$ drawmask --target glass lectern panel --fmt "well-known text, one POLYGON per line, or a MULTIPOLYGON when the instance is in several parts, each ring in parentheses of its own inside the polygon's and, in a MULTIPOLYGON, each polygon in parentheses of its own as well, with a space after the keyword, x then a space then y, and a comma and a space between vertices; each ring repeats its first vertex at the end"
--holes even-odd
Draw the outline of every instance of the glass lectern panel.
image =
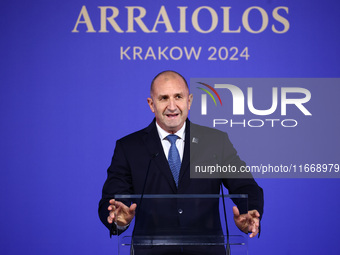
POLYGON ((143 195, 116 195, 115 199, 129 205, 133 202, 137 204, 136 214, 135 218, 127 229, 118 236, 118 254, 122 255, 129 254, 141 255, 148 254, 179 254, 187 252, 187 254, 203 254, 207 255, 212 254, 217 255, 226 253, 224 251, 230 246, 233 255, 247 254, 247 235, 238 230, 234 223, 232 210, 233 202, 237 203, 242 211, 247 211, 247 195, 215 195, 211 194, 191 195, 154 195, 147 194, 143 195), (228 219, 228 235, 226 224, 224 211, 228 219))

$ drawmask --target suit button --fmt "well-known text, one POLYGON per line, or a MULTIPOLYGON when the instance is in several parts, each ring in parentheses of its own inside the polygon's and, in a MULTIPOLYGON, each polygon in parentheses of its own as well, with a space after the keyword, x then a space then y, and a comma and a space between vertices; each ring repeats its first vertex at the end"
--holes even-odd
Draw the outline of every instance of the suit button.
POLYGON ((183 213, 183 210, 182 209, 178 209, 178 213, 181 214, 183 213))

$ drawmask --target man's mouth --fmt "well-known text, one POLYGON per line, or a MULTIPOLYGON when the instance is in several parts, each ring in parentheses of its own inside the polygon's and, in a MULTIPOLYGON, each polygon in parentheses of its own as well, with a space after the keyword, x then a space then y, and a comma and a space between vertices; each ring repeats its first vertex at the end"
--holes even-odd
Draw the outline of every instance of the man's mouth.
POLYGON ((180 114, 177 113, 175 114, 164 114, 169 118, 175 118, 180 114))

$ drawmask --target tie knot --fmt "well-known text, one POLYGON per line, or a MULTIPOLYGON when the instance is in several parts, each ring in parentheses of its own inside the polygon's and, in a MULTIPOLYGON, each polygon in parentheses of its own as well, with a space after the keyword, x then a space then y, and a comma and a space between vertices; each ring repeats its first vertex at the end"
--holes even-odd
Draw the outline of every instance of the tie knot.
POLYGON ((178 136, 173 134, 169 135, 168 134, 167 138, 170 142, 171 144, 175 144, 177 139, 178 139, 178 136))

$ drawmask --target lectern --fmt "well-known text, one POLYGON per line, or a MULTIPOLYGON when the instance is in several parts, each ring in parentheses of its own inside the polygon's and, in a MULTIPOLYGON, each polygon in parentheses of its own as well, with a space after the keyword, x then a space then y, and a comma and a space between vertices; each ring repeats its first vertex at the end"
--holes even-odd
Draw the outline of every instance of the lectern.
POLYGON ((195 254, 202 254, 206 251, 212 254, 220 252, 229 247, 232 255, 242 255, 247 254, 247 235, 241 232, 235 225, 233 218, 232 207, 234 202, 242 206, 247 212, 247 195, 240 194, 236 195, 198 194, 158 194, 156 195, 148 194, 142 195, 116 195, 114 199, 127 203, 137 203, 136 216, 131 223, 128 229, 118 235, 118 255, 139 254, 161 254, 163 251, 168 250, 176 254, 176 250, 181 251, 189 251, 195 254), (227 217, 228 228, 225 220, 227 217))

